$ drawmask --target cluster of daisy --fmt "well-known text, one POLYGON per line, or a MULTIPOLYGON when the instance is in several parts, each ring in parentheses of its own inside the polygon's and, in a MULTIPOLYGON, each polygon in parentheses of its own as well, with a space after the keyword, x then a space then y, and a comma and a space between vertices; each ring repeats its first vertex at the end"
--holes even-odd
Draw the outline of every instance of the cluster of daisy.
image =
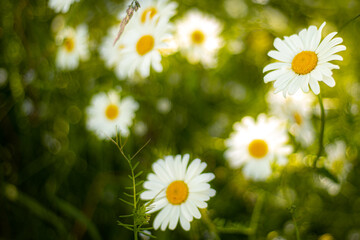
MULTIPOLYGON (((179 50, 184 57, 192 64, 200 63, 207 68, 212 68, 216 66, 217 60, 217 52, 223 46, 223 41, 220 36, 222 29, 222 24, 215 18, 198 10, 194 9, 187 12, 184 17, 180 19, 173 24, 170 20, 176 13, 177 3, 166 0, 149 0, 145 1, 138 1, 141 7, 133 11, 130 20, 125 14, 126 10, 121 10, 117 17, 120 24, 124 19, 128 20, 126 26, 122 30, 121 37, 114 43, 114 39, 117 39, 119 28, 119 24, 110 28, 106 37, 104 37, 99 48, 100 55, 108 68, 113 68, 118 78, 122 80, 127 78, 133 79, 135 75, 145 78, 149 76, 152 68, 155 72, 163 72, 163 67, 161 63, 162 57, 172 54, 179 50)), ((77 28, 65 27, 65 29, 57 33, 57 45, 60 47, 57 55, 57 65, 60 70, 72 70, 78 67, 80 60, 85 60, 89 57, 88 50, 88 35, 84 28, 77 28)), ((49 0, 49 7, 53 8, 56 12, 61 12, 66 13, 69 9, 71 4, 77 0, 69 0, 65 1, 53 0, 49 0)), ((129 7, 133 1, 128 1, 129 7)))
POLYGON ((267 99, 269 103, 270 114, 277 117, 267 117, 263 114, 259 115, 257 121, 250 117, 244 117, 241 121, 234 124, 234 131, 226 141, 227 149, 224 154, 231 167, 236 168, 242 167, 244 176, 257 180, 266 180, 272 173, 273 166, 286 164, 288 155, 293 151, 288 142, 288 130, 302 146, 306 147, 312 144, 315 138, 313 134, 314 130, 311 121, 314 96, 309 93, 309 86, 316 95, 320 93, 320 80, 332 88, 335 83, 331 70, 340 68, 331 63, 332 60, 342 60, 342 56, 335 54, 346 49, 342 44, 342 38, 334 38, 336 32, 330 33, 321 42, 321 35, 325 22, 319 28, 312 26, 282 40, 276 37, 274 44, 277 51, 271 50, 267 55, 279 61, 265 66, 264 72, 268 72, 264 78, 265 83, 274 81, 275 92, 269 92, 267 99), (300 88, 304 92, 297 92, 300 88), (283 96, 278 94, 282 92, 283 96))
MULTIPOLYGON (((274 166, 283 166, 287 164, 289 155, 294 151, 289 141, 289 132, 304 147, 310 146, 314 141, 313 128, 311 121, 314 96, 306 93, 311 89, 317 96, 320 92, 320 81, 331 87, 335 85, 332 70, 340 67, 329 62, 343 59, 337 53, 346 49, 339 37, 334 38, 336 33, 331 33, 321 40, 321 36, 325 23, 318 27, 312 26, 283 40, 276 38, 274 42, 275 50, 270 51, 267 55, 279 61, 266 65, 263 71, 268 72, 264 78, 265 83, 274 81, 275 93, 270 92, 267 97, 270 115, 260 114, 256 119, 248 116, 233 125, 234 130, 225 142, 227 149, 223 154, 232 168, 241 168, 245 177, 255 180, 265 180, 272 175, 274 166)), ((141 7, 135 11, 118 40, 114 42, 118 34, 119 29, 118 25, 110 27, 99 48, 100 55, 108 68, 113 68, 118 79, 132 79, 138 76, 145 78, 149 76, 151 71, 163 72, 162 57, 178 51, 192 64, 200 63, 206 68, 216 67, 218 50, 224 45, 220 35, 223 27, 220 21, 195 9, 189 11, 173 24, 170 19, 176 14, 177 3, 166 0, 148 0, 140 2, 141 7)), ((154 173, 149 174, 144 184, 145 191, 141 195, 141 199, 149 201, 151 207, 149 213, 159 211, 153 223, 155 229, 174 229, 179 223, 185 231, 190 229, 190 222, 201 217, 199 208, 206 208, 208 199, 216 194, 208 183, 216 177, 211 173, 202 173, 208 164, 196 159, 189 164, 190 155, 167 156, 155 162, 152 166, 154 173)), ((130 95, 121 99, 119 90, 94 94, 86 111, 88 118, 87 127, 100 138, 112 137, 119 131, 122 136, 127 136, 139 105, 130 95)), ((58 68, 64 70, 72 70, 78 67, 80 62, 89 59, 88 40, 88 31, 86 25, 81 25, 76 28, 66 27, 57 33, 56 42, 59 46, 56 61, 58 68)), ((340 172, 339 158, 328 157, 324 164, 340 178, 344 178, 350 167, 342 165, 340 172)), ((49 0, 49 6, 58 12, 67 12, 72 3, 80 0, 49 0)), ((126 18, 124 10, 118 16, 119 23, 126 18)), ((329 156, 335 156, 336 154, 327 150, 329 156)))

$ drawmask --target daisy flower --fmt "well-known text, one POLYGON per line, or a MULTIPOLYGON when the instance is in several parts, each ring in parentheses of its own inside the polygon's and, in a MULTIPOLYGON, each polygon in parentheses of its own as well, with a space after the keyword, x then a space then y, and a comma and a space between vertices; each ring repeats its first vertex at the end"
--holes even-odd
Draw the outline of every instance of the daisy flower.
POLYGON ((202 173, 207 164, 197 159, 193 160, 188 167, 189 158, 189 154, 182 155, 168 156, 155 162, 152 166, 154 173, 149 174, 144 184, 145 191, 139 196, 144 200, 154 200, 150 207, 149 213, 155 212, 161 210, 154 219, 153 226, 155 230, 160 227, 163 231, 168 227, 173 231, 179 222, 183 229, 187 231, 190 229, 190 223, 194 218, 199 219, 201 215, 198 208, 206 208, 208 199, 215 195, 215 190, 210 188, 208 182, 215 178, 214 173, 202 173))
POLYGON ((277 51, 273 50, 268 53, 269 56, 281 62, 268 64, 263 71, 265 72, 272 71, 264 76, 265 83, 274 81, 275 92, 283 92, 284 97, 288 94, 292 95, 300 89, 305 92, 309 92, 309 84, 311 89, 316 95, 320 93, 320 87, 318 82, 321 81, 331 87, 335 86, 335 81, 332 76, 332 69, 339 69, 339 66, 329 62, 333 60, 343 60, 342 56, 335 54, 346 49, 344 45, 339 45, 343 41, 341 37, 332 38, 338 33, 334 32, 329 34, 321 41, 321 33, 325 25, 325 21, 318 30, 315 26, 311 26, 307 29, 303 29, 299 34, 295 34, 282 40, 277 37, 274 41, 274 45, 277 51))
POLYGON ((96 95, 92 98, 90 106, 86 109, 87 117, 88 115, 87 124, 87 128, 90 130, 95 132, 99 138, 103 139, 107 137, 111 137, 116 135, 117 131, 120 131, 120 135, 125 136, 129 136, 129 128, 132 124, 133 119, 135 116, 135 112, 139 106, 137 102, 131 97, 126 97, 120 101, 119 96, 116 92, 112 91, 108 93, 110 94, 100 93, 96 95))
POLYGON ((165 40, 171 38, 171 34, 169 33, 171 26, 167 20, 163 21, 158 18, 152 18, 142 24, 138 21, 130 21, 118 42, 116 44, 113 48, 112 43, 116 36, 115 28, 109 31, 112 37, 107 37, 103 42, 103 44, 100 50, 102 56, 109 67, 115 67, 115 71, 119 79, 123 79, 127 77, 133 78, 136 73, 139 73, 142 78, 147 78, 150 74, 151 65, 156 72, 161 72, 163 69, 161 63, 161 50, 167 47, 167 44, 165 40))
MULTIPOLYGON (((132 19, 136 19, 142 23, 144 23, 148 20, 158 16, 162 19, 170 20, 176 13, 176 11, 178 4, 175 2, 170 1, 166 0, 140 0, 138 1, 141 7, 135 12, 132 18, 132 19)), ((123 19, 126 15, 126 11, 122 10, 118 15, 119 20, 123 19)), ((126 6, 126 7, 131 4, 132 0, 130 0, 126 6)))
POLYGON ((68 26, 59 32, 56 38, 56 41, 59 47, 56 58, 56 63, 57 67, 63 70, 72 70, 77 68, 80 60, 86 60, 89 58, 88 45, 88 30, 86 25, 81 25, 74 29, 68 26))
POLYGON ((256 180, 265 180, 272 172, 271 164, 276 161, 280 165, 286 164, 288 160, 287 155, 291 153, 292 147, 287 144, 288 140, 288 137, 284 122, 274 117, 268 118, 264 113, 258 116, 257 121, 250 117, 244 117, 241 122, 234 123, 234 131, 226 141, 225 143, 228 148, 224 154, 229 163, 232 168, 237 168, 243 166, 243 172, 246 177, 256 180))
POLYGON ((321 187, 327 190, 330 195, 336 195, 340 192, 341 188, 341 184, 346 180, 346 178, 352 167, 352 164, 347 160, 346 155, 346 144, 342 141, 336 141, 335 143, 327 145, 325 149, 327 156, 324 161, 324 165, 326 169, 327 169, 339 179, 339 184, 334 182, 328 178, 320 176, 316 176, 317 184, 321 187))
POLYGON ((310 94, 306 94, 302 92, 298 92, 293 95, 289 96, 285 98, 279 93, 276 94, 270 91, 267 96, 267 100, 269 104, 269 109, 271 114, 278 117, 282 119, 287 119, 289 124, 289 131, 301 145, 306 147, 313 143, 315 137, 314 132, 313 126, 311 120, 313 111, 312 110, 313 104, 315 100, 313 95, 310 94))
POLYGON ((79 2, 79 0, 49 0, 48 4, 50 8, 52 8, 55 12, 59 12, 66 13, 69 9, 71 5, 75 2, 79 2))
POLYGON ((183 19, 179 20, 176 24, 176 38, 178 42, 179 48, 181 52, 188 60, 191 64, 195 64, 200 62, 206 67, 216 67, 217 61, 216 55, 219 49, 223 44, 223 39, 219 36, 222 30, 222 25, 218 20, 211 16, 204 14, 197 10, 191 10, 185 15, 183 19))

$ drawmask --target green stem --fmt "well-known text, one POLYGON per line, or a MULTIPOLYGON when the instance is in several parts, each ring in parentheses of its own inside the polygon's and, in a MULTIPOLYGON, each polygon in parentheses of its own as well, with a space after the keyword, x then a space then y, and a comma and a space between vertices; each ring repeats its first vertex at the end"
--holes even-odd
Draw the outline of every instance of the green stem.
POLYGON ((136 184, 135 177, 133 169, 131 162, 132 161, 127 158, 126 158, 129 164, 131 171, 132 176, 133 192, 133 198, 134 210, 133 208, 134 214, 134 239, 137 240, 138 238, 138 230, 136 224, 136 211, 137 207, 136 192, 136 184))
POLYGON ((208 227, 211 232, 216 236, 214 236, 215 238, 213 239, 220 240, 220 238, 218 234, 218 231, 215 225, 212 221, 208 215, 207 210, 208 209, 200 209, 201 215, 202 215, 202 219, 208 227))
POLYGON ((321 96, 321 93, 319 93, 318 95, 319 105, 320 103, 321 117, 321 126, 319 140, 319 149, 316 157, 313 163, 313 167, 315 168, 318 160, 320 157, 322 153, 324 148, 323 143, 324 136, 325 122, 325 112, 323 102, 323 100, 321 96))
POLYGON ((251 234, 249 237, 249 239, 254 240, 256 240, 256 234, 260 217, 262 207, 264 202, 265 194, 264 192, 261 192, 259 195, 257 200, 251 217, 250 224, 251 234))
POLYGON ((295 213, 294 212, 290 213, 292 214, 292 218, 294 225, 296 234, 296 238, 297 240, 301 240, 300 235, 300 234, 297 223, 295 216, 294 217, 295 213))

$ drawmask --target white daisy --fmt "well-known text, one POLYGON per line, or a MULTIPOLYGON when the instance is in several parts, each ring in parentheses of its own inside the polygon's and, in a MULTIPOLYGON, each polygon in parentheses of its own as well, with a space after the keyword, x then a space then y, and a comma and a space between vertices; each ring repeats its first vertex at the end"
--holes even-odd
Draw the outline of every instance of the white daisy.
POLYGON ((71 5, 75 2, 79 2, 79 0, 49 0, 48 4, 50 8, 54 9, 55 12, 59 12, 66 13, 69 9, 71 5))
POLYGON ((109 137, 115 136, 118 130, 122 136, 129 136, 129 128, 132 124, 133 119, 135 116, 135 112, 139 106, 137 102, 131 97, 126 97, 120 101, 119 96, 116 92, 113 91, 108 94, 100 93, 96 95, 92 98, 90 106, 86 109, 87 117, 87 128, 90 130, 95 132, 99 138, 103 139, 109 137))
POLYGON ((176 227, 179 221, 183 229, 187 231, 190 229, 190 223, 194 218, 198 219, 202 216, 197 208, 206 208, 208 199, 215 195, 215 190, 211 189, 208 182, 215 178, 214 173, 202 173, 207 164, 197 159, 193 160, 187 168, 190 154, 186 154, 182 157, 181 155, 173 156, 167 156, 163 159, 160 159, 153 164, 152 168, 155 174, 151 173, 147 176, 147 180, 144 184, 145 191, 139 196, 144 200, 154 200, 150 207, 149 213, 155 212, 161 210, 155 218, 153 225, 155 230, 159 228, 164 231, 168 226, 172 231, 176 227))
POLYGON ((311 121, 313 105, 315 100, 313 94, 306 94, 302 92, 297 92, 296 94, 289 96, 285 98, 279 93, 276 94, 271 91, 270 90, 267 96, 267 100, 269 104, 269 109, 271 114, 278 117, 282 119, 287 119, 289 123, 289 131, 301 145, 306 147, 313 143, 315 137, 314 132, 313 126, 311 121))
MULTIPOLYGON (((146 23, 146 20, 151 19, 155 17, 159 17, 162 19, 170 20, 176 13, 176 11, 178 4, 175 2, 170 1, 166 0, 140 0, 138 1, 141 7, 135 12, 132 18, 132 19, 136 19, 142 23, 146 23)), ((118 15, 119 20, 123 19, 126 15, 126 11, 123 10, 122 9, 118 15)), ((131 4, 132 0, 130 0, 126 6, 127 7, 131 4)))
POLYGON ((257 123, 252 117, 244 117, 241 122, 234 123, 234 131, 226 141, 226 146, 229 148, 224 153, 231 167, 236 168, 244 166, 243 172, 246 177, 258 180, 264 180, 272 173, 271 164, 276 161, 280 165, 286 164, 288 160, 287 155, 291 153, 292 147, 287 144, 288 140, 288 137, 284 122, 274 117, 269 118, 264 114, 260 114, 257 119, 257 123))
POLYGON ((115 67, 115 71, 118 77, 121 79, 128 77, 133 78, 136 73, 139 73, 142 78, 147 78, 150 74, 151 65, 156 72, 161 72, 163 69, 161 63, 161 50, 167 47, 166 39, 172 38, 170 33, 169 33, 171 26, 168 21, 163 21, 158 18, 152 18, 142 24, 140 21, 130 21, 119 40, 113 48, 112 44, 116 36, 115 28, 111 29, 110 32, 109 37, 105 38, 100 49, 101 55, 105 60, 106 64, 110 67, 115 67))
POLYGON ((342 60, 343 58, 335 53, 345 50, 346 46, 339 45, 343 40, 339 37, 332 39, 336 34, 336 32, 330 33, 321 42, 321 33, 325 25, 325 21, 318 30, 315 26, 311 26, 307 29, 303 29, 299 34, 295 34, 282 40, 277 37, 274 41, 274 45, 277 51, 273 50, 268 53, 269 56, 281 62, 279 62, 269 64, 264 68, 264 72, 271 71, 264 78, 265 83, 274 81, 275 92, 283 92, 284 97, 288 92, 291 96, 301 88, 305 92, 309 92, 309 84, 311 89, 316 95, 320 93, 320 87, 318 82, 322 81, 326 84, 331 87, 335 86, 335 82, 332 76, 332 69, 339 69, 340 66, 328 63, 333 60, 342 60))
POLYGON ((327 156, 324 161, 324 165, 326 169, 327 169, 339 179, 339 183, 335 183, 335 182, 326 177, 320 176, 316 176, 317 184, 321 187, 327 190, 330 195, 336 195, 340 192, 341 188, 341 184, 346 180, 346 178, 352 167, 352 164, 348 160, 346 156, 346 144, 342 141, 336 141, 335 143, 327 145, 325 149, 327 156))
MULTIPOLYGON (((114 46, 114 39, 116 38, 118 31, 119 31, 118 26, 113 26, 108 30, 108 34, 103 39, 102 43, 99 48, 100 55, 103 60, 105 61, 105 65, 109 68, 115 67, 119 62, 122 56, 122 51, 125 47, 123 40, 124 40, 123 36, 119 38, 119 39, 114 46)), ((126 27, 125 30, 126 32, 126 27)))
POLYGON ((176 24, 176 38, 178 42, 179 48, 182 54, 187 58, 190 63, 195 64, 200 62, 206 67, 216 67, 217 61, 216 55, 219 49, 223 46, 223 41, 220 35, 222 28, 222 24, 215 18, 211 16, 204 14, 197 10, 191 10, 185 15, 183 19, 179 20, 176 24))
POLYGON ((80 60, 86 60, 89 58, 88 43, 88 30, 86 25, 81 25, 76 28, 76 30, 70 27, 65 28, 59 32, 56 38, 56 41, 59 47, 56 58, 56 64, 58 68, 65 70, 72 70, 77 68, 80 60))
POLYGON ((327 156, 324 162, 325 167, 339 178, 340 182, 343 182, 346 178, 348 174, 352 167, 352 164, 347 160, 346 153, 346 146, 345 142, 341 141, 336 141, 335 143, 327 145, 325 148, 325 153, 326 151, 327 156))

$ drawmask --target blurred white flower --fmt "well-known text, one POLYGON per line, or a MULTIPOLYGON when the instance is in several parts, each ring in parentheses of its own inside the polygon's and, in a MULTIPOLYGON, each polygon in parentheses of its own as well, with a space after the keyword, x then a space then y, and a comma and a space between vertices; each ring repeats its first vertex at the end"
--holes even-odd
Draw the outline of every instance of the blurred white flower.
POLYGON ((345 180, 348 174, 352 167, 352 164, 347 160, 346 155, 346 145, 344 141, 337 141, 332 144, 330 144, 325 147, 325 151, 327 155, 327 156, 324 163, 326 168, 338 177, 340 181, 341 182, 345 180))
POLYGON ((285 97, 288 93, 291 95, 297 92, 300 88, 305 92, 309 92, 309 84, 311 89, 316 95, 320 93, 320 87, 318 82, 322 81, 326 84, 331 87, 335 86, 335 82, 332 76, 332 69, 339 69, 339 66, 329 63, 329 61, 343 59, 340 55, 334 54, 346 49, 344 45, 339 45, 343 40, 339 37, 332 39, 336 34, 336 32, 330 33, 321 42, 321 35, 325 22, 318 29, 314 26, 311 26, 307 29, 303 29, 299 34, 295 34, 282 40, 279 38, 274 39, 274 45, 277 51, 273 50, 268 53, 269 56, 281 62, 279 62, 269 64, 264 68, 263 72, 271 71, 264 78, 265 83, 274 81, 275 92, 282 92, 285 97))
POLYGON ((112 137, 116 135, 117 131, 120 132, 121 136, 129 136, 129 127, 132 125, 133 119, 135 116, 135 112, 139 107, 137 102, 131 97, 126 97, 120 100, 118 93, 112 91, 107 94, 103 93, 99 93, 92 98, 90 106, 86 109, 87 117, 87 128, 95 133, 99 138, 103 139, 107 137, 112 137))
MULTIPOLYGON (((178 5, 176 2, 165 0, 138 0, 139 3, 141 7, 135 12, 132 18, 133 19, 135 19, 141 23, 145 23, 147 20, 152 19, 155 17, 158 17, 164 20, 169 20, 176 14, 176 10, 178 5)), ((118 15, 118 19, 121 20, 126 16, 126 12, 125 10, 121 10, 118 15)), ((127 5, 126 6, 130 5, 133 0, 129 0, 127 5)))
POLYGON ((314 96, 311 94, 306 94, 302 92, 297 92, 296 94, 289 96, 285 98, 279 93, 276 94, 271 91, 270 90, 267 96, 267 100, 269 104, 269 109, 271 114, 278 117, 282 119, 286 119, 289 123, 289 131, 302 146, 308 146, 312 144, 315 139, 313 126, 311 121, 313 105, 315 100, 314 96))
POLYGON ((320 176, 318 179, 317 184, 321 187, 327 190, 330 195, 336 195, 340 192, 341 188, 341 184, 345 181, 348 174, 352 168, 352 164, 348 160, 346 157, 346 146, 345 142, 341 141, 337 141, 332 144, 330 144, 325 147, 325 151, 327 156, 324 161, 324 167, 328 170, 338 178, 339 182, 340 183, 336 183, 330 179, 325 177, 320 176))
POLYGON ((276 161, 277 164, 282 165, 286 164, 288 160, 286 156, 292 152, 292 146, 288 145, 288 137, 285 122, 273 117, 268 118, 264 113, 258 116, 257 121, 250 117, 244 117, 241 122, 236 122, 233 127, 234 131, 225 142, 225 143, 228 148, 224 154, 229 163, 232 168, 238 168, 244 165, 243 172, 246 177, 257 180, 265 180, 272 172, 271 164, 276 161))
POLYGON ((6 81, 7 83, 8 74, 6 69, 4 68, 0 68, 0 86, 5 85, 6 81))
POLYGON ((161 51, 168 46, 166 42, 171 36, 170 32, 171 24, 167 21, 155 17, 143 23, 140 21, 130 21, 118 42, 113 47, 113 42, 117 33, 117 28, 110 29, 109 34, 104 40, 100 48, 100 53, 105 62, 108 67, 115 67, 115 71, 119 79, 129 78, 133 78, 136 73, 139 73, 142 78, 147 78, 150 74, 151 65, 156 72, 161 72, 163 69, 161 63, 161 51))
POLYGON ((222 28, 222 24, 215 18, 211 16, 205 14, 197 10, 190 10, 183 18, 177 21, 176 26, 176 38, 178 42, 179 48, 181 52, 187 59, 190 63, 195 64, 200 62, 206 67, 211 68, 216 67, 217 61, 217 54, 218 50, 222 47, 223 41, 220 35, 222 28))
POLYGON ((60 12, 64 13, 68 12, 69 9, 71 5, 75 2, 79 2, 79 0, 49 0, 48 4, 50 8, 51 8, 56 12, 60 12))
POLYGON ((167 98, 162 98, 158 100, 156 106, 158 111, 163 114, 167 114, 171 109, 172 105, 171 101, 167 98))
POLYGON ((70 27, 66 27, 57 34, 56 41, 59 47, 56 58, 56 63, 57 67, 63 70, 72 70, 77 68, 80 60, 86 60, 89 58, 88 43, 88 30, 86 25, 81 25, 76 28, 76 30, 70 27))
POLYGON ((183 157, 180 155, 172 156, 168 156, 153 163, 152 167, 155 174, 151 173, 147 176, 147 180, 144 184, 145 191, 139 196, 144 200, 155 200, 150 206, 150 213, 161 210, 155 218, 153 226, 156 231, 159 227, 164 231, 167 227, 173 231, 179 222, 183 229, 187 231, 190 230, 190 223, 194 218, 198 219, 202 217, 198 208, 206 208, 208 199, 216 194, 215 190, 210 188, 209 182, 216 176, 212 173, 202 173, 208 164, 201 162, 200 159, 193 160, 188 167, 190 155, 186 153, 183 157))

